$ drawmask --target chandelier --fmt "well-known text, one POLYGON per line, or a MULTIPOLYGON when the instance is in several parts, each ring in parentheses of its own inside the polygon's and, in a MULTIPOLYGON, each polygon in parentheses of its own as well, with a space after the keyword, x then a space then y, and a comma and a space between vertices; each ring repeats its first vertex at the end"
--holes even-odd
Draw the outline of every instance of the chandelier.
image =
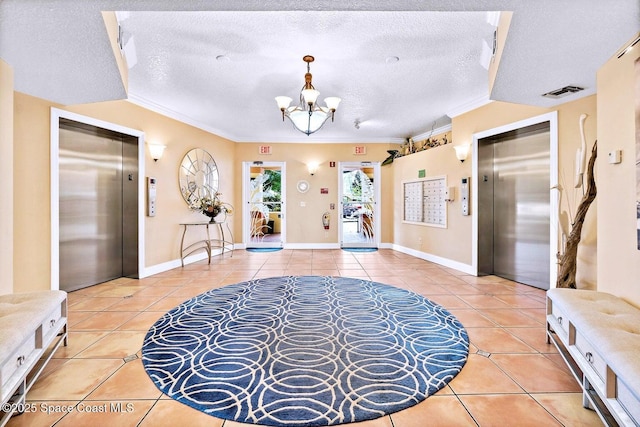
POLYGON ((289 106, 293 99, 286 96, 277 96, 275 99, 279 108, 282 113, 282 119, 289 118, 296 129, 308 135, 318 131, 330 117, 333 122, 335 112, 341 100, 339 97, 328 97, 324 99, 326 107, 320 107, 317 102, 320 92, 316 90, 312 84, 312 75, 310 72, 310 63, 314 61, 314 57, 310 55, 305 55, 302 60, 307 63, 307 72, 305 75, 305 83, 301 91, 299 98, 299 105, 295 106, 289 106))

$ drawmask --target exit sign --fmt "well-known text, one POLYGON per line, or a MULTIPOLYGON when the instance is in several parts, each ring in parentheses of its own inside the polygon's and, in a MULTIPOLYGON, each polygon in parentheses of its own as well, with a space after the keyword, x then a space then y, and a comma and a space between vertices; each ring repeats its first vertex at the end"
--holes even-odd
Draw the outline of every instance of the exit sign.
POLYGON ((366 153, 366 147, 364 146, 355 146, 354 149, 354 155, 365 155, 366 153))
POLYGON ((269 145, 260 145, 259 148, 259 154, 264 155, 271 155, 272 153, 272 147, 269 145))

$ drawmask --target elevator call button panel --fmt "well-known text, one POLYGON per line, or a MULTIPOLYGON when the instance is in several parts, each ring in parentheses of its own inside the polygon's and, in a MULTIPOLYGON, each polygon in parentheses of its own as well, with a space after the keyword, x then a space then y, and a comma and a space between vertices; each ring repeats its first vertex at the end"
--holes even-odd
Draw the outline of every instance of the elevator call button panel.
POLYGON ((156 179, 152 177, 147 177, 147 200, 148 204, 147 209, 147 215, 151 217, 156 216, 156 179))

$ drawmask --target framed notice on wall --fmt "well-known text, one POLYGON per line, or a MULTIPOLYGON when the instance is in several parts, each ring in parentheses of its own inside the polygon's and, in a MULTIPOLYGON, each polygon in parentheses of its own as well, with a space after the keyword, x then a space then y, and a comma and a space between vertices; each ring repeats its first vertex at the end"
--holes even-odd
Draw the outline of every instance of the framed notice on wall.
POLYGON ((446 176, 440 176, 438 177, 428 177, 414 181, 407 181, 403 182, 404 211, 403 216, 403 223, 409 223, 443 228, 447 228, 447 210, 446 193, 447 185, 446 176))

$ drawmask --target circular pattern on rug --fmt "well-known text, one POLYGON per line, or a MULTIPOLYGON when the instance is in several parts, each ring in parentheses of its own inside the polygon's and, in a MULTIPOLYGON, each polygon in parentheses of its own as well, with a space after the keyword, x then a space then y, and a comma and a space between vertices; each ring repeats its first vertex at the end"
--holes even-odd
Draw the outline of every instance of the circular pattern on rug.
POLYGON ((316 276, 290 276, 254 280, 211 290, 186 301, 161 317, 148 331, 142 349, 142 360, 147 373, 162 392, 174 399, 215 417, 260 425, 305 427, 333 425, 372 419, 413 406, 442 388, 461 370, 467 359, 469 346, 468 335, 461 323, 443 307, 415 293, 379 283, 355 278, 316 276))

